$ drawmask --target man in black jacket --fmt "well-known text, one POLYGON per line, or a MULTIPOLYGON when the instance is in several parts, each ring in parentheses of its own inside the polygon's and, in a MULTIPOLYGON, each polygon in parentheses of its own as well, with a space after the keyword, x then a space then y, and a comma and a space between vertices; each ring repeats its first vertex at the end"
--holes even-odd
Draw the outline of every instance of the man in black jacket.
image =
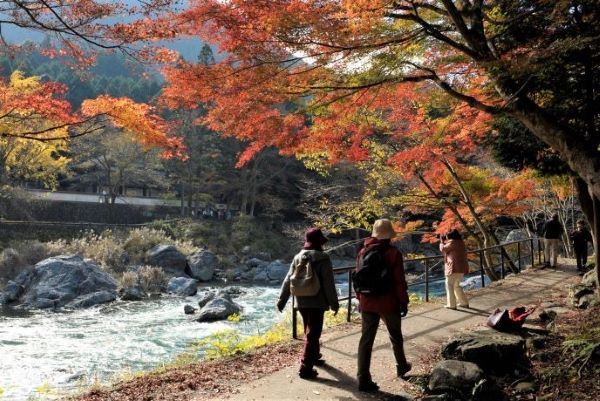
POLYGON ((560 247, 560 240, 563 229, 561 223, 560 224, 558 214, 554 214, 551 219, 546 222, 543 228, 544 247, 545 261, 545 267, 552 266, 550 267, 556 268, 558 255, 560 247))
POLYGON ((588 244, 592 242, 592 237, 590 233, 585 226, 585 223, 582 219, 577 222, 577 227, 575 231, 571 233, 571 238, 575 255, 576 256, 577 268, 579 270, 584 270, 587 264, 587 260, 588 244))

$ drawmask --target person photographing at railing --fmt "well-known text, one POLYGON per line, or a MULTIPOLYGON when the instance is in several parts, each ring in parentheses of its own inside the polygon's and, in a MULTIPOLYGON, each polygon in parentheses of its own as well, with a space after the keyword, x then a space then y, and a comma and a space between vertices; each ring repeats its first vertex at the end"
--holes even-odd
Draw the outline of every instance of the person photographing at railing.
POLYGON ((446 308, 456 310, 457 308, 457 298, 459 307, 469 308, 469 304, 465 293, 460 284, 465 274, 469 272, 468 261, 466 247, 461 235, 458 230, 453 229, 446 235, 440 236, 440 250, 444 257, 445 286, 446 290, 447 300, 446 308))
POLYGON ((323 251, 323 246, 328 240, 319 228, 311 228, 305 232, 305 240, 303 249, 295 256, 291 264, 290 269, 283 282, 277 304, 278 311, 282 312, 290 296, 295 296, 299 311, 302 317, 304 329, 304 347, 299 374, 301 379, 315 379, 319 373, 312 367, 324 365, 324 361, 320 352, 320 339, 323 327, 325 311, 331 308, 336 316, 339 308, 338 296, 335 286, 332 264, 329 255, 323 251))
POLYGON ((380 320, 384 322, 389 334, 397 366, 397 375, 402 378, 411 368, 411 364, 407 362, 404 351, 401 324, 401 318, 406 316, 409 302, 402 255, 400 251, 390 243, 395 234, 391 221, 387 219, 381 219, 374 222, 371 238, 365 239, 364 244, 357 257, 357 266, 351 277, 358 301, 362 320, 362 329, 358 349, 358 390, 366 392, 375 392, 380 388, 372 379, 370 372, 371 355, 373 346, 380 320))

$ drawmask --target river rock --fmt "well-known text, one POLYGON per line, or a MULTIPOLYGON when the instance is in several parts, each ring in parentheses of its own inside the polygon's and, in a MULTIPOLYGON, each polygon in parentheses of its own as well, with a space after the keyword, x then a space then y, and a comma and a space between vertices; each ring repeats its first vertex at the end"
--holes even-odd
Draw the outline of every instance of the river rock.
POLYGON ((428 386, 429 390, 433 393, 443 393, 456 391, 465 394, 471 394, 472 390, 479 381, 484 378, 484 373, 482 369, 474 363, 455 360, 444 360, 437 364, 431 373, 428 386))
POLYGON ((190 305, 184 305, 184 312, 186 315, 190 315, 195 313, 197 309, 193 307, 190 305))
POLYGON ((122 300, 127 301, 139 301, 144 299, 148 296, 140 286, 131 286, 133 287, 121 288, 119 291, 119 295, 122 300))
POLYGON ((236 298, 237 298, 247 293, 248 292, 241 287, 237 286, 229 286, 231 287, 227 287, 220 289, 216 295, 216 297, 221 298, 225 298, 230 300, 236 298))
POLYGON ((87 307, 102 303, 109 302, 117 298, 117 283, 114 278, 90 260, 84 260, 80 255, 61 255, 40 261, 32 270, 25 275, 19 275, 15 281, 23 287, 19 297, 13 301, 25 307, 41 308, 80 307, 87 307))
POLYGON ((215 270, 218 264, 218 260, 215 254, 207 250, 198 250, 187 258, 189 269, 188 275, 203 282, 211 281, 213 279, 215 270))
POLYGON ((269 280, 274 282, 281 283, 286 276, 289 270, 289 265, 285 264, 281 260, 277 260, 270 263, 267 268, 267 276, 269 280))
POLYGON ((197 292, 197 281, 194 279, 183 277, 174 277, 169 280, 167 287, 167 292, 178 295, 183 296, 194 296, 197 292))
POLYGON ((104 290, 88 294, 80 297, 76 300, 70 303, 69 307, 80 308, 87 308, 95 305, 100 304, 111 302, 115 300, 117 296, 116 292, 112 291, 104 291, 104 290))
POLYGON ((199 315, 197 319, 198 322, 207 322, 227 319, 230 315, 242 312, 241 311, 241 307, 229 299, 225 298, 215 298, 209 302, 200 310, 199 315))
POLYGON ((198 306, 201 308, 203 307, 209 302, 213 299, 214 299, 216 295, 215 293, 211 291, 209 291, 202 293, 198 302, 198 306))
POLYGON ((447 359, 456 359, 464 361, 468 361, 476 364, 487 372, 491 372, 504 373, 509 372, 526 364, 525 340, 521 337, 517 335, 502 333, 492 330, 484 330, 458 336, 443 346, 442 351, 443 357, 447 359))
POLYGON ((19 297, 23 294, 24 290, 23 286, 13 281, 9 281, 5 287, 3 292, 3 296, 6 304, 7 303, 13 302, 19 299, 19 297))
POLYGON ((255 270, 252 279, 255 283, 265 283, 269 281, 267 273, 267 271, 263 270, 257 270, 259 269, 255 270))
POLYGON ((158 245, 150 249, 146 254, 146 262, 150 265, 161 267, 167 274, 180 277, 186 275, 185 271, 187 264, 187 257, 182 253, 173 245, 158 245))

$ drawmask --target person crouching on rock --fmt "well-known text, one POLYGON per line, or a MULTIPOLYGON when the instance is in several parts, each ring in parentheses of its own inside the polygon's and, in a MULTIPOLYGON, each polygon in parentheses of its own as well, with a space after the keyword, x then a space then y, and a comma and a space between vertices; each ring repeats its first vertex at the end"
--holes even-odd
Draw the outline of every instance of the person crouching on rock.
POLYGON ((325 363, 320 352, 320 339, 322 331, 325 311, 331 308, 336 316, 339 308, 338 296, 335 286, 332 264, 330 258, 323 250, 323 246, 328 240, 319 228, 311 228, 305 232, 305 240, 303 249, 293 258, 290 269, 283 282, 277 304, 278 311, 282 312, 291 294, 296 297, 296 304, 302 317, 304 329, 304 347, 299 374, 300 378, 307 379, 315 379, 319 373, 312 367, 321 366, 325 363))
POLYGON ((469 306, 467 298, 460 284, 464 275, 469 272, 467 253, 465 245, 461 235, 458 230, 454 229, 445 236, 441 236, 440 249, 444 257, 445 271, 445 282, 447 301, 446 308, 455 310, 457 306, 456 302, 458 298, 458 306, 468 308, 469 306))

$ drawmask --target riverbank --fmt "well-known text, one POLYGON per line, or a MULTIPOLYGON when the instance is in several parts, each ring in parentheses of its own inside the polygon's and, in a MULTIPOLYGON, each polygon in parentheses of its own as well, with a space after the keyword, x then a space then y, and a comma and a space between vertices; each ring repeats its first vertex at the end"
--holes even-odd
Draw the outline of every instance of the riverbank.
POLYGON ((323 338, 322 352, 328 364, 319 371, 319 379, 310 383, 296 377, 300 343, 296 341, 260 349, 251 354, 224 361, 214 361, 188 367, 183 367, 116 385, 113 389, 97 390, 75 399, 79 401, 137 401, 154 399, 164 401, 189 401, 212 399, 250 400, 255 399, 343 399, 347 400, 382 399, 417 396, 422 393, 418 380, 429 371, 435 361, 440 345, 453 335, 485 325, 486 317, 496 308, 506 308, 518 305, 536 305, 545 300, 566 298, 569 285, 580 279, 571 265, 559 270, 531 270, 470 293, 471 309, 452 311, 444 309, 440 299, 414 307, 403 322, 407 354, 414 367, 409 381, 400 380, 392 374, 394 363, 385 329, 381 329, 374 348, 372 368, 373 377, 380 384, 382 391, 369 397, 356 391, 355 373, 356 347, 360 333, 360 324, 356 322, 327 330, 323 338))

